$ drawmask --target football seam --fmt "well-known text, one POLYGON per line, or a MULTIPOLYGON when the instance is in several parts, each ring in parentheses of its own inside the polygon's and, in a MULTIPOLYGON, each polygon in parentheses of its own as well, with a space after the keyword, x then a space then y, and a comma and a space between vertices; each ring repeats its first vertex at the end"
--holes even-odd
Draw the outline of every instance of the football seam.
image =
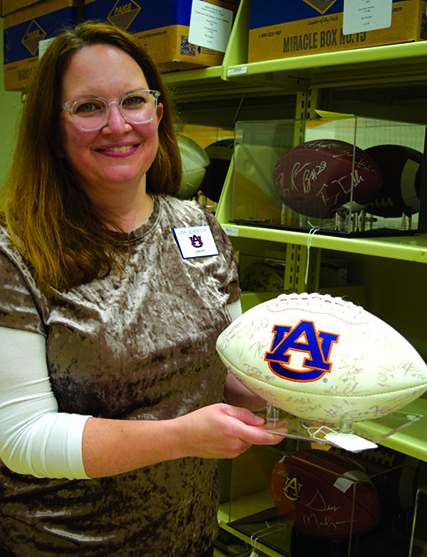
MULTIPOLYGON (((283 313, 287 311, 296 311, 307 313, 311 315, 315 314, 317 316, 325 316, 333 318, 338 320, 350 326, 366 326, 370 324, 370 320, 366 319, 363 321, 351 321, 351 315, 344 315, 344 311, 341 315, 333 315, 329 308, 311 308, 297 307, 299 308, 292 307, 280 309, 275 311, 267 307, 266 309, 272 314, 283 313)), ((356 312, 352 319, 360 318, 360 312, 356 312)))

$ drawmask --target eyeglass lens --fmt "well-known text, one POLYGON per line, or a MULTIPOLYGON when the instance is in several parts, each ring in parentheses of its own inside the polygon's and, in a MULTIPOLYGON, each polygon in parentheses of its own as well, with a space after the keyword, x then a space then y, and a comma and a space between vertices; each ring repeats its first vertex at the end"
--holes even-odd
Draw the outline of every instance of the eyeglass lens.
MULTIPOLYGON (((154 117, 157 104, 157 99, 151 92, 136 92, 129 94, 122 98, 118 104, 122 116, 129 122, 137 124, 150 122, 154 117)), ((77 126, 83 129, 90 130, 94 130, 105 125, 108 119, 109 105, 103 99, 97 98, 86 98, 75 102, 72 106, 72 115, 77 126)))

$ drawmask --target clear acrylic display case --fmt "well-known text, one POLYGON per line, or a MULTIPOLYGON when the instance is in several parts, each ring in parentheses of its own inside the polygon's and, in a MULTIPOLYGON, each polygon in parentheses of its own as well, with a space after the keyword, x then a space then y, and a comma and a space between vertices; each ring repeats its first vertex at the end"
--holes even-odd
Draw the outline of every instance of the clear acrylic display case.
MULTIPOLYGON (((230 474, 227 530, 246 540, 255 554, 264 551, 267 555, 294 557, 306 557, 311 554, 317 557, 376 557, 381 554, 390 557, 401 557, 409 555, 412 543, 414 510, 416 498, 420 464, 418 460, 384 447, 356 454, 333 449, 333 453, 354 461, 354 469, 361 467, 366 471, 364 477, 358 477, 352 473, 336 474, 334 481, 337 486, 344 485, 352 505, 349 517, 342 513, 334 501, 327 499, 331 491, 323 493, 320 483, 311 488, 316 495, 308 503, 305 510, 290 503, 289 511, 282 515, 277 504, 277 490, 273 499, 271 481, 279 462, 284 455, 302 454, 302 461, 314 450, 322 455, 331 453, 304 441, 285 438, 277 447, 254 447, 233 461, 230 474), (360 501, 367 482, 373 486, 380 507, 378 523, 360 534, 357 533, 355 505, 360 501), (319 537, 319 519, 323 515, 323 529, 329 528, 332 533, 336 525, 334 521, 349 520, 347 524, 348 535, 319 537), (306 525, 301 529, 304 520, 306 525)), ((298 477, 298 471, 289 468, 289 475, 283 482, 283 488, 295 501, 295 493, 291 488, 299 485, 303 490, 307 488, 298 477)), ((418 500, 422 499, 427 512, 427 491, 418 492, 418 500)), ((413 557, 421 557, 418 544, 418 552, 412 553, 413 557)), ((318 469, 317 474, 331 474, 318 469)), ((302 478, 308 483, 308 475, 302 478)), ((419 527, 422 532, 424 520, 419 527)))
POLYGON ((235 128, 235 143, 232 185, 232 223, 338 235, 349 235, 359 237, 404 234, 412 234, 420 230, 421 219, 425 220, 425 215, 420 216, 422 190, 426 191, 424 166, 426 126, 422 125, 352 116, 344 117, 327 117, 305 120, 286 120, 255 122, 237 122, 235 128), (320 159, 316 149, 295 151, 296 147, 306 144, 319 146, 323 142, 329 145, 338 142, 347 152, 347 163, 338 162, 335 151, 320 159), (361 173, 367 153, 376 164, 383 182, 361 173), (328 212, 312 209, 321 198, 328 202, 328 212), (276 166, 285 154, 285 170, 276 166), (301 202, 294 201, 299 194, 301 202), (361 196, 362 191, 367 192, 367 196, 361 196), (370 196, 370 189, 376 193, 370 196))

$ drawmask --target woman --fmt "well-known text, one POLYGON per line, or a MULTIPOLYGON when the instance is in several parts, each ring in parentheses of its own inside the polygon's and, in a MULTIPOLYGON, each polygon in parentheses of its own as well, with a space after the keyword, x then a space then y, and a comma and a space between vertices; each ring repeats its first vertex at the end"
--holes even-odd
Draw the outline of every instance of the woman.
POLYGON ((0 460, 0 547, 18 557, 75 555, 92 556, 197 557, 210 554, 217 531, 217 477, 214 459, 235 457, 253 444, 276 444, 279 439, 261 429, 262 421, 242 406, 255 409, 264 402, 245 390, 221 365, 214 349, 217 336, 239 312, 239 292, 234 252, 214 217, 194 202, 176 200, 181 173, 168 94, 153 63, 131 36, 107 25, 86 23, 57 37, 42 58, 25 102, 13 167, 2 197, 3 219, 0 236, 0 460))

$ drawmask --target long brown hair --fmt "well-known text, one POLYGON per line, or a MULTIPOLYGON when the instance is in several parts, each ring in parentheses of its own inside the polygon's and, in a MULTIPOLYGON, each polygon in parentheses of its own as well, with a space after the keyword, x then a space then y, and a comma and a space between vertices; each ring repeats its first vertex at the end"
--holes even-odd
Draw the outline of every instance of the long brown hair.
POLYGON ((14 243, 20 252, 32 265, 41 286, 49 285, 60 290, 107 276, 114 264, 123 264, 123 248, 113 241, 111 235, 81 189, 67 162, 56 154, 61 141, 59 133, 59 116, 63 77, 74 54, 84 47, 99 44, 107 44, 120 48, 131 56, 141 67, 150 89, 159 90, 164 110, 158 129, 159 147, 155 160, 147 173, 146 185, 148 193, 177 195, 181 181, 181 160, 175 134, 173 106, 169 94, 153 61, 132 35, 107 24, 90 22, 84 22, 75 28, 65 31, 53 40, 40 61, 27 93, 21 116, 15 153, 10 173, 2 191, 2 213, 14 243))

